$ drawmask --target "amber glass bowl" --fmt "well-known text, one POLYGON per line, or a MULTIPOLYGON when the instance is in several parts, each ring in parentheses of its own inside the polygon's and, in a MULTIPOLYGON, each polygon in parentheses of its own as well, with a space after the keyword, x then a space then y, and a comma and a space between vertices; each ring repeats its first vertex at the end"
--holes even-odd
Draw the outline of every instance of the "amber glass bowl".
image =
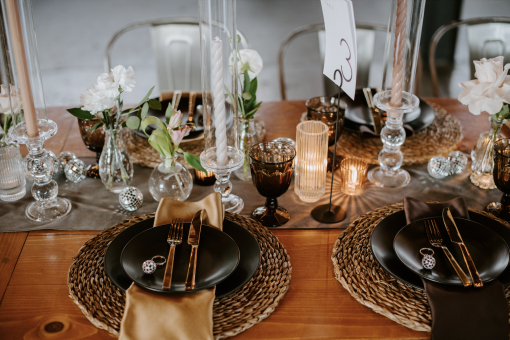
MULTIPOLYGON (((98 119, 86 120, 88 119, 78 119, 78 123, 81 136, 86 148, 96 153, 96 163, 100 162, 99 161, 105 140, 105 136, 103 128, 101 127, 92 132, 88 131, 96 124, 101 121, 98 119)), ((97 164, 90 167, 87 172, 87 176, 94 178, 99 178, 99 168, 97 164)))
POLYGON ((494 159, 493 176, 494 182, 498 189, 504 193, 501 199, 502 211, 497 217, 510 222, 510 139, 505 138, 497 141, 494 145, 494 159))

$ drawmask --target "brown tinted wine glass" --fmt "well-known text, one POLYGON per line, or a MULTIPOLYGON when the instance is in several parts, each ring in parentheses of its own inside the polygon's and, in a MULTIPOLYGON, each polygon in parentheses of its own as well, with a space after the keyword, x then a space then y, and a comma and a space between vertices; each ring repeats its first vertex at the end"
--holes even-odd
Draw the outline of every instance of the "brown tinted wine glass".
POLYGON ((96 153, 96 164, 91 166, 87 170, 87 176, 93 178, 99 178, 99 167, 97 164, 101 155, 105 140, 105 136, 103 128, 101 127, 92 132, 88 132, 95 124, 101 121, 98 119, 86 120, 88 119, 78 119, 78 123, 82 139, 86 147, 90 150, 96 153))
POLYGON ((502 210, 498 217, 506 221, 510 221, 510 139, 499 139, 494 145, 494 159, 493 178, 496 185, 503 193, 501 200, 502 210))
POLYGON ((259 193, 266 198, 265 206, 259 207, 252 212, 251 217, 267 227, 277 227, 282 225, 290 220, 290 215, 286 209, 278 206, 277 198, 284 194, 288 189, 292 180, 293 168, 293 161, 296 155, 296 151, 293 146, 287 143, 275 142, 262 142, 251 147, 249 151, 252 180, 259 193))

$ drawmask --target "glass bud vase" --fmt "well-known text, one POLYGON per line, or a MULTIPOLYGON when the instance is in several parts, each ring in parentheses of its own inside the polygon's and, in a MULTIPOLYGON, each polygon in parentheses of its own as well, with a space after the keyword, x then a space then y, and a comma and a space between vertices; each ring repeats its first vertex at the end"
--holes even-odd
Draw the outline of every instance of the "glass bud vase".
POLYGON ((493 149, 494 143, 500 138, 500 132, 505 120, 495 120, 492 116, 489 118, 490 124, 490 128, 489 132, 478 140, 476 145, 476 149, 473 155, 470 179, 473 184, 483 189, 495 189, 496 187, 493 178, 493 157, 494 153, 493 149))
POLYGON ((255 121, 254 117, 249 119, 239 119, 239 149, 243 152, 244 156, 244 161, 243 166, 236 170, 234 172, 239 179, 244 180, 251 180, 251 174, 249 160, 250 160, 249 153, 250 148, 254 145, 260 143, 260 139, 258 134, 256 130, 255 121))
POLYGON ((102 182, 108 191, 115 193, 120 193, 125 187, 129 186, 131 180, 133 176, 133 165, 122 138, 121 128, 115 129, 105 129, 105 143, 99 161, 99 174, 102 182))
POLYGON ((18 144, 2 141, 0 144, 0 200, 10 202, 18 200, 24 197, 26 193, 26 183, 25 172, 22 166, 22 159, 18 144))
POLYGON ((185 201, 189 196, 193 187, 193 179, 191 174, 183 165, 176 161, 176 158, 168 157, 161 157, 163 161, 152 171, 149 181, 149 189, 151 194, 156 201, 160 201, 163 198, 168 198, 179 201, 185 201))

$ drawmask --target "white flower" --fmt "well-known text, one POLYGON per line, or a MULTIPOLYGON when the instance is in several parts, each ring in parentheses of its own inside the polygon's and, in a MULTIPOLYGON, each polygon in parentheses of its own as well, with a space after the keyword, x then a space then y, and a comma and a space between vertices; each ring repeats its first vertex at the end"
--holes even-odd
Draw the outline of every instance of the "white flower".
POLYGON ((466 89, 460 93, 458 100, 463 104, 468 106, 469 111, 473 114, 478 115, 483 111, 487 112, 492 115, 498 113, 501 109, 504 103, 510 103, 510 78, 507 74, 510 68, 510 63, 503 66, 503 61, 504 57, 500 56, 488 60, 484 58, 479 61, 474 61, 476 71, 475 76, 477 79, 458 84, 466 89))
MULTIPOLYGON (((248 70, 248 74, 251 80, 259 75, 263 68, 263 61, 259 54, 256 50, 248 49, 240 49, 237 58, 238 58, 237 63, 237 69, 239 76, 243 75, 245 70, 248 70)), ((231 56, 230 61, 230 66, 232 69, 233 60, 233 56, 231 56)))
POLYGON ((6 85, 2 84, 0 87, 0 113, 7 114, 17 113, 21 110, 22 106, 19 89, 13 85, 10 86, 10 100, 9 97, 9 92, 6 85))
POLYGON ((109 73, 104 73, 97 77, 97 88, 98 90, 103 92, 105 96, 113 98, 117 97, 119 93, 118 87, 119 87, 118 83, 116 83, 113 76, 111 72, 109 73))
POLYGON ((93 115, 106 109, 112 108, 115 104, 114 98, 113 98, 107 93, 110 91, 106 91, 100 88, 97 84, 92 86, 80 95, 80 101, 83 106, 81 110, 90 111, 93 115))
POLYGON ((167 127, 169 131, 173 130, 175 128, 180 127, 182 123, 182 119, 183 115, 180 110, 178 111, 176 111, 171 117, 169 123, 167 127))
POLYGON ((177 148, 181 142, 184 137, 187 136, 192 129, 190 126, 186 125, 176 130, 172 130, 170 131, 170 135, 175 147, 177 148))
POLYGON ((134 69, 130 66, 126 70, 123 65, 119 65, 112 69, 110 73, 116 85, 121 87, 123 91, 131 92, 135 86, 136 82, 134 78, 134 69))

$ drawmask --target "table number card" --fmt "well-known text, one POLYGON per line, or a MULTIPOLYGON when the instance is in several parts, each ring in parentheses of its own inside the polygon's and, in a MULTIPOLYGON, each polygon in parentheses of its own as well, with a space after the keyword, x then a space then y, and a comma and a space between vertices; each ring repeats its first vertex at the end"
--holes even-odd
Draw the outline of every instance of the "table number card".
POLYGON ((357 53, 356 36, 353 6, 351 0, 321 0, 322 7, 325 25, 326 39, 326 49, 323 74, 333 81, 336 85, 341 87, 348 96, 354 100, 356 86, 357 64, 357 53), (337 70, 341 72, 343 80, 342 82, 337 70))

